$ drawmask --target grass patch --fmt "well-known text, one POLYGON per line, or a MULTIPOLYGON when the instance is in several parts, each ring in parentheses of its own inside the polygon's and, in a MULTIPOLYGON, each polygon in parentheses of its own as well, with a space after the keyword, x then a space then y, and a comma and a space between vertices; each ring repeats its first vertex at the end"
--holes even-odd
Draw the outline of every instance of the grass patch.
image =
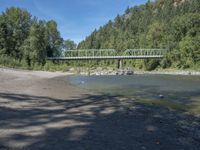
POLYGON ((189 107, 183 104, 175 103, 176 102, 171 102, 167 100, 161 99, 163 100, 149 99, 141 99, 143 100, 138 100, 138 102, 140 102, 144 104, 151 105, 155 105, 159 106, 166 107, 169 109, 179 111, 185 112, 189 110, 189 107))
POLYGON ((199 102, 198 104, 193 104, 195 103, 187 105, 173 102, 167 100, 161 99, 163 100, 151 99, 140 99, 136 101, 147 105, 153 105, 158 106, 165 107, 169 109, 178 111, 183 112, 188 112, 195 115, 200 115, 200 106, 199 102))

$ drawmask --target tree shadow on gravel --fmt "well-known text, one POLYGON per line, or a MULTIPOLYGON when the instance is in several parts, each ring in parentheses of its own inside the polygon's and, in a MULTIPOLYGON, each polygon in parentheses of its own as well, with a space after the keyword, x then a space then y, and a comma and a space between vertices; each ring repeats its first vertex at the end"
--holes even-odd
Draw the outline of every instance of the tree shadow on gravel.
POLYGON ((57 150, 94 150, 130 150, 134 149, 139 150, 147 149, 154 150, 161 149, 180 150, 184 149, 191 150, 198 150, 200 146, 200 119, 191 115, 182 114, 162 107, 153 106, 149 106, 138 103, 133 100, 123 98, 119 96, 101 95, 82 95, 79 97, 73 97, 70 99, 56 99, 48 97, 26 95, 11 93, 0 93, 0 149, 28 149, 35 150, 39 149, 44 150, 48 149, 57 150))

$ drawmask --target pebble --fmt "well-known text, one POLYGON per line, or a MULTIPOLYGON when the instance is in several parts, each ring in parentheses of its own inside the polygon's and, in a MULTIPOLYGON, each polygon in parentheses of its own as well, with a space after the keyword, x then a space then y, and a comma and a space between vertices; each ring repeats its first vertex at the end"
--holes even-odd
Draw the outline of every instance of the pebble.
POLYGON ((164 95, 160 94, 159 96, 160 98, 164 98, 164 95))

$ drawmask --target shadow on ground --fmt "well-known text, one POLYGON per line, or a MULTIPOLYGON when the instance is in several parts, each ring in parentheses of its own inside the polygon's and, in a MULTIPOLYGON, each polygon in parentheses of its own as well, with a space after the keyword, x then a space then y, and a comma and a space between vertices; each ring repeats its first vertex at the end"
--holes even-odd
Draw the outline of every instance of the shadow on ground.
POLYGON ((43 150, 48 149, 57 150, 61 149, 68 150, 88 150, 92 149, 99 150, 126 150, 139 149, 143 150, 147 149, 154 150, 160 149, 165 150, 181 150, 185 149, 190 150, 198 150, 200 146, 200 119, 190 115, 183 114, 160 107, 143 105, 128 99, 123 98, 119 96, 99 95, 83 95, 80 97, 73 97, 70 99, 56 99, 48 97, 43 97, 28 95, 23 95, 11 93, 0 93, 0 149, 29 149, 34 150, 41 149, 43 150))

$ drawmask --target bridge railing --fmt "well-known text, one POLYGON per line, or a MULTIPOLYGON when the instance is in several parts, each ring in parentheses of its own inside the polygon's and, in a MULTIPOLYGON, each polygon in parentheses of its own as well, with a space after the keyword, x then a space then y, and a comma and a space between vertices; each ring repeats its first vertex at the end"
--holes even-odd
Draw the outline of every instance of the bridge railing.
POLYGON ((126 50, 122 53, 117 53, 117 51, 113 49, 85 49, 81 50, 67 50, 65 53, 65 57, 94 57, 111 56, 159 56, 163 55, 168 51, 165 49, 130 49, 126 50))
POLYGON ((165 49, 129 49, 125 51, 124 51, 123 55, 126 56, 161 56, 166 54, 167 50, 165 49))
POLYGON ((65 53, 65 57, 94 57, 109 56, 117 56, 117 54, 116 50, 112 49, 84 49, 86 50, 82 49, 84 50, 67 50, 65 53))

